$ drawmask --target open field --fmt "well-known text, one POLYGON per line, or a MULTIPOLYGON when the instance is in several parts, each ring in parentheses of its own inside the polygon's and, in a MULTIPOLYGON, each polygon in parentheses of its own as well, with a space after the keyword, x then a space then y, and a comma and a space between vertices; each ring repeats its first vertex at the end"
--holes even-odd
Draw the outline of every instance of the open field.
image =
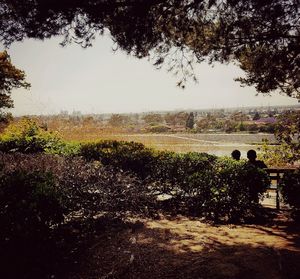
POLYGON ((227 155, 229 156, 234 149, 239 149, 241 152, 243 157, 246 157, 246 153, 250 148, 259 151, 259 146, 253 143, 261 143, 263 139, 268 139, 269 142, 274 142, 275 140, 273 135, 269 134, 124 134, 118 133, 104 134, 99 131, 99 133, 91 133, 83 131, 80 133, 68 133, 62 132, 63 137, 68 140, 91 141, 107 139, 114 140, 119 140, 140 142, 150 147, 160 150, 167 150, 181 153, 186 152, 204 152, 221 156, 227 155))

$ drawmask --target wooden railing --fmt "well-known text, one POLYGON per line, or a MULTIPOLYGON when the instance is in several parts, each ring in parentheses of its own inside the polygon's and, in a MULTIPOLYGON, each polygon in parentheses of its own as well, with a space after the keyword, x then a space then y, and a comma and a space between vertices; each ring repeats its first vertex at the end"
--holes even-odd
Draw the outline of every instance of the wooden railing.
POLYGON ((265 169, 269 175, 271 180, 271 184, 269 188, 271 190, 275 190, 276 192, 276 209, 280 209, 280 202, 281 198, 279 186, 279 181, 284 175, 286 173, 295 171, 296 168, 288 167, 284 168, 269 168, 265 169))

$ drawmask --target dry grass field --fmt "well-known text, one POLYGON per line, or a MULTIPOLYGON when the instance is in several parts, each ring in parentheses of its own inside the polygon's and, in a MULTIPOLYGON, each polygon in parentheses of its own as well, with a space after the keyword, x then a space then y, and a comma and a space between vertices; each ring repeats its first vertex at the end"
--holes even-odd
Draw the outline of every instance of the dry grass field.
POLYGON ((230 156, 232 150, 239 149, 244 157, 249 149, 259 150, 259 146, 252 144, 255 143, 261 143, 263 139, 267 138, 269 142, 274 142, 274 136, 269 134, 147 134, 149 133, 141 134, 129 134, 117 132, 105 132, 101 130, 86 130, 74 129, 71 131, 65 130, 61 130, 60 133, 64 139, 68 140, 81 141, 114 140, 133 141, 142 143, 149 147, 160 150, 167 150, 181 153, 190 152, 204 152, 221 156, 226 155, 230 156))

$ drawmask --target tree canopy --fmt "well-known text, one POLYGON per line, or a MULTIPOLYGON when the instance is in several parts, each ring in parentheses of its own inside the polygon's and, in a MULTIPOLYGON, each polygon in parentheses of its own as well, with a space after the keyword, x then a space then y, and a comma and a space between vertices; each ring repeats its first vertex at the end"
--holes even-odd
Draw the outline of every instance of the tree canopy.
POLYGON ((22 87, 25 88, 29 88, 30 84, 25 81, 25 73, 22 71, 16 68, 11 62, 10 57, 6 51, 2 52, 0 52, 0 115, 1 113, 1 109, 4 108, 12 108, 13 106, 13 102, 11 98, 11 90, 14 88, 18 88, 22 87))
POLYGON ((231 62, 235 63, 245 72, 245 76, 237 79, 244 85, 254 85, 258 92, 269 93, 276 90, 286 94, 300 99, 300 0, 86 0, 0 0, 0 40, 6 45, 28 38, 46 39, 53 36, 64 35, 63 43, 76 42, 85 47, 90 46, 97 34, 103 34, 105 30, 109 31, 117 49, 121 49, 139 58, 148 57, 158 69, 164 66, 170 71, 180 76, 178 85, 183 87, 189 79, 195 79, 193 68, 194 64, 202 61, 227 63, 231 62))

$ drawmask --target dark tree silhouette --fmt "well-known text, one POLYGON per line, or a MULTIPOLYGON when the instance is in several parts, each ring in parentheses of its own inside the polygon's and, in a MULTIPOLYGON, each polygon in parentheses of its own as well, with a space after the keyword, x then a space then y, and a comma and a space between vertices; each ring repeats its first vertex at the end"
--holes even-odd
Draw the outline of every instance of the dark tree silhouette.
POLYGON ((260 118, 260 114, 257 112, 255 112, 255 113, 252 120, 259 120, 260 118))
POLYGON ((186 128, 191 129, 193 129, 195 123, 194 118, 194 114, 192 111, 188 116, 188 117, 186 121, 186 128))
POLYGON ((180 79, 177 85, 184 87, 186 81, 191 78, 195 79, 193 68, 194 63, 205 61, 226 63, 234 61, 245 73, 245 77, 237 79, 244 85, 254 85, 258 92, 267 93, 277 90, 290 96, 300 98, 300 0, 89 0, 85 1, 77 0, 0 0, 0 40, 7 45, 25 38, 34 38, 43 39, 59 35, 64 35, 64 44, 74 41, 85 47, 90 46, 97 33, 103 34, 105 30, 109 31, 117 47, 137 57, 150 57, 154 65, 159 68, 165 65, 171 71, 179 75, 180 79))

